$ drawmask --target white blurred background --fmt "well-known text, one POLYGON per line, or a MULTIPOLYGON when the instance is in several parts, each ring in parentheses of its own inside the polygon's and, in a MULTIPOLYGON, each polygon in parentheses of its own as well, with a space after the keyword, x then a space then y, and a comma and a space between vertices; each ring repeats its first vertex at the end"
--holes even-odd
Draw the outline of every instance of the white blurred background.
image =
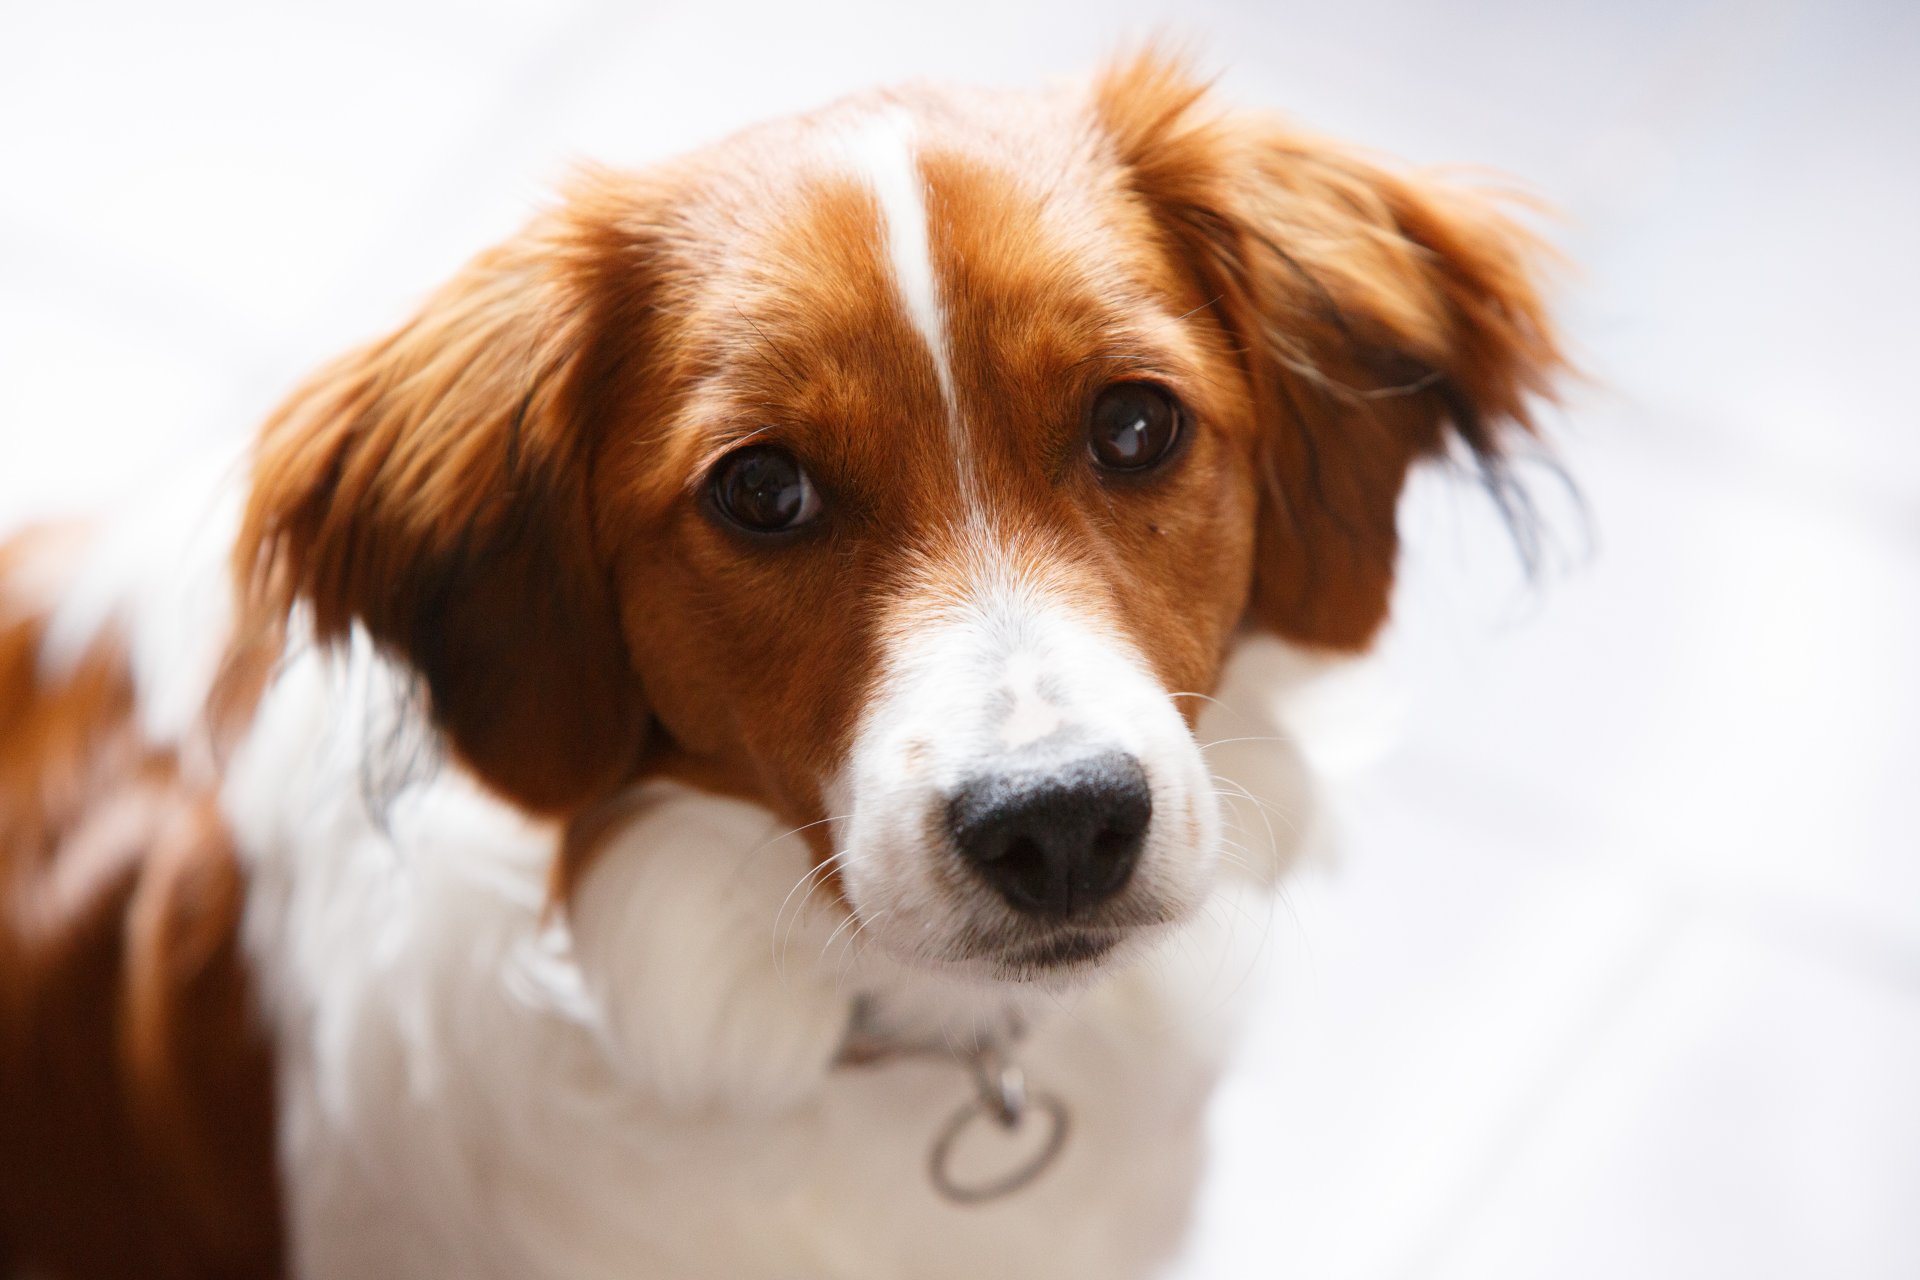
POLYGON ((880 81, 926 76, 1018 85, 1085 69, 1133 36, 1171 32, 1222 74, 1222 93, 1419 162, 1469 163, 1512 173, 1562 210, 1562 311, 1589 378, 1548 421, 1558 455, 1585 495, 1590 532, 1542 479, 1561 537, 1540 586, 1528 587, 1487 504, 1458 479, 1430 478, 1411 495, 1399 617, 1367 685, 1309 744, 1331 772, 1338 851, 1295 877, 1272 924, 1266 994, 1215 1116, 1218 1152, 1184 1278, 1920 1277, 1920 409, 1920 324, 1920 4, 1779 0, 1071 3, 662 5, 494 0, 428 6, 354 0, 324 6, 7 3, 0 10, 0 521, 109 501, 177 457, 238 436, 306 369, 387 325, 469 253, 511 229, 573 157, 636 163, 880 81))

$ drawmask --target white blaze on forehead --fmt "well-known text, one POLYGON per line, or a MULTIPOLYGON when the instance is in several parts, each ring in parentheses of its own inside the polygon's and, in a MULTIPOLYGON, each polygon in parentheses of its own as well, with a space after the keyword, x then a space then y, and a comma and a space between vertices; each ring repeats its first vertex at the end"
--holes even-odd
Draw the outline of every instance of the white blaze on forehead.
POLYGON ((950 414, 954 401, 947 345, 930 245, 925 182, 917 166, 911 118, 901 111, 890 111, 864 121, 846 140, 847 154, 875 196, 881 216, 881 230, 894 283, 908 315, 931 355, 950 414))
POLYGON ((864 119, 844 137, 846 155, 874 196, 879 209, 886 257, 895 288, 910 320, 930 354, 941 391, 951 445, 964 493, 973 496, 966 438, 960 424, 938 282, 931 251, 925 180, 917 164, 912 118, 902 111, 893 110, 864 119))

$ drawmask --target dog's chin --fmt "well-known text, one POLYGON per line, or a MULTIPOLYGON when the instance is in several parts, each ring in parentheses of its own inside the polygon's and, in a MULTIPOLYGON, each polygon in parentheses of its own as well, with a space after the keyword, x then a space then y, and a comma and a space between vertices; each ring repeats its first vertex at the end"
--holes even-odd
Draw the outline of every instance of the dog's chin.
POLYGON ((1137 948, 1128 945, 1135 931, 1060 929, 1040 938, 1011 943, 984 958, 984 963, 996 981, 1050 987, 1080 986, 1107 971, 1137 948))
POLYGON ((1110 925, 1018 921, 1000 928, 976 930, 946 946, 899 957, 913 966, 969 981, 1063 991, 1084 987, 1127 965, 1181 922, 1177 919, 1162 919, 1151 922, 1110 925))

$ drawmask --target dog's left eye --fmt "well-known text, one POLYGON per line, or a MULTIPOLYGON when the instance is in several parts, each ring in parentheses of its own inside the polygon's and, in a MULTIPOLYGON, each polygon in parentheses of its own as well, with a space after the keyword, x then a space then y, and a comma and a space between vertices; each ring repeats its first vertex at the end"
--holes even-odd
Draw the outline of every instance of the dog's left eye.
POLYGON ((1090 411, 1089 448, 1099 465, 1111 471, 1136 472, 1152 468, 1170 456, 1181 432, 1182 412, 1172 393, 1157 384, 1145 382, 1120 382, 1104 388, 1095 399, 1090 411))
POLYGON ((713 473, 712 492, 715 505, 732 522, 751 532, 772 533, 794 529, 814 518, 820 512, 820 498, 806 471, 793 456, 777 446, 761 445, 740 449, 723 459, 713 473))

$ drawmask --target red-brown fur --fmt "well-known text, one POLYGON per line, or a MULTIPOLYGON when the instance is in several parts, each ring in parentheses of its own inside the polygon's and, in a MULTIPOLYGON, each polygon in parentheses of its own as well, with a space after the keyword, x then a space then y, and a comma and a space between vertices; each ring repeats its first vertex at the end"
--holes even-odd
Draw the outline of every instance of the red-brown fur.
POLYGON ((6 594, 39 537, 22 537, 0 551, 0 856, 0 1259, 60 1277, 265 1277, 277 1274, 280 1252, 277 1175, 272 1155, 271 1052, 256 1021, 236 934, 244 889, 234 850, 215 807, 210 778, 191 779, 175 752, 143 745, 133 720, 134 694, 124 655, 111 637, 101 639, 63 678, 45 679, 39 660, 44 620, 6 594))
MULTIPOLYGON (((937 373, 875 250, 881 212, 846 175, 792 173, 743 192, 738 172, 780 175, 810 122, 754 133, 649 175, 589 174, 558 209, 470 265, 396 333, 340 361, 298 392, 263 430, 234 562, 242 610, 227 712, 243 719, 297 602, 329 643, 359 626, 418 673, 451 752, 505 798, 574 823, 555 881, 563 898, 634 777, 664 769, 761 801, 797 825, 823 817, 822 781, 844 753, 886 636, 938 605, 969 569, 937 373), (744 438, 778 439, 803 456, 831 505, 832 519, 777 548, 749 545, 702 507, 707 468, 744 438)), ((953 379, 994 531, 1013 556, 1135 639, 1169 690, 1207 690, 1238 628, 1263 626, 1310 647, 1361 649, 1386 618, 1404 473, 1455 435, 1489 458, 1560 363, 1534 284, 1530 240, 1478 197, 1393 174, 1266 117, 1216 112, 1178 69, 1148 56, 1106 73, 1086 110, 1054 99, 978 120, 938 97, 914 96, 938 273, 948 283, 953 379), (1100 480, 1082 463, 1085 407, 1105 384, 1149 377, 1175 390, 1194 419, 1180 464, 1141 482, 1100 480), (986 156, 1031 113, 1057 122, 1078 197, 1054 208, 986 156)), ((246 887, 205 778, 137 737, 127 662, 109 635, 57 682, 36 665, 43 619, 16 611, 0 622, 0 1253, 69 1276, 272 1275, 280 1250, 268 1067, 235 935, 246 887)))

